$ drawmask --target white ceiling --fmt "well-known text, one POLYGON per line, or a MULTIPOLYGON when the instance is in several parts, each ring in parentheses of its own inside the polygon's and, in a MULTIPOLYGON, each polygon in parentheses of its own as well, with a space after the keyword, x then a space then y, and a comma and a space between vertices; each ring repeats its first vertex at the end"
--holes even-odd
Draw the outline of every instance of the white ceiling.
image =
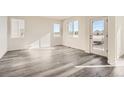
POLYGON ((54 19, 59 20, 63 20, 71 17, 72 16, 45 16, 45 17, 54 19))

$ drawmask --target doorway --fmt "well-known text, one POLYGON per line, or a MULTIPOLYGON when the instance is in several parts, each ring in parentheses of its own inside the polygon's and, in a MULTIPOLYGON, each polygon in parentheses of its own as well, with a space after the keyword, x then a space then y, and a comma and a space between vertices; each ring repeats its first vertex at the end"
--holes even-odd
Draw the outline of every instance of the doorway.
POLYGON ((108 18, 106 17, 92 17, 90 20, 90 52, 95 54, 103 56, 107 56, 108 52, 108 46, 107 48, 108 45, 108 41, 107 43, 108 39, 108 33, 107 29, 108 31, 107 27, 108 23, 108 18))

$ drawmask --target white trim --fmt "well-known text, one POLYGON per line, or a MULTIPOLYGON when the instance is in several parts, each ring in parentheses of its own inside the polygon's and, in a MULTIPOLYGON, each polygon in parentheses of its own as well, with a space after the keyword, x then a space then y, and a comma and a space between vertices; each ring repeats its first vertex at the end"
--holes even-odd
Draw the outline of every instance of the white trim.
POLYGON ((75 66, 75 68, 99 68, 112 67, 124 67, 124 65, 114 64, 112 65, 89 65, 85 66, 87 65, 83 66, 84 65, 80 66, 75 66))
POLYGON ((82 50, 86 52, 86 53, 90 53, 90 51, 88 50, 82 50))
POLYGON ((108 58, 108 63, 111 65, 115 65, 116 64, 116 60, 109 60, 108 58))
POLYGON ((8 51, 6 50, 0 57, 1 60, 2 58, 8 51))

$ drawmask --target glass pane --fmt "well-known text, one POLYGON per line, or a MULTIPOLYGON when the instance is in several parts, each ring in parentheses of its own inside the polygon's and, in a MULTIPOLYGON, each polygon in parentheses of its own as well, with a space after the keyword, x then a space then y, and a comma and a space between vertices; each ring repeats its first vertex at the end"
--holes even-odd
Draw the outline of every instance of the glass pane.
POLYGON ((24 20, 20 19, 11 19, 11 38, 17 38, 24 37, 25 24, 24 20))
POLYGON ((60 24, 54 24, 54 33, 56 33, 60 32, 60 24))
POLYGON ((98 21, 93 21, 93 49, 97 49, 105 51, 104 50, 104 20, 96 20, 98 21))
POLYGON ((69 22, 69 32, 73 32, 73 22, 69 22))
POLYGON ((74 32, 77 32, 79 29, 79 25, 78 21, 74 21, 74 32))

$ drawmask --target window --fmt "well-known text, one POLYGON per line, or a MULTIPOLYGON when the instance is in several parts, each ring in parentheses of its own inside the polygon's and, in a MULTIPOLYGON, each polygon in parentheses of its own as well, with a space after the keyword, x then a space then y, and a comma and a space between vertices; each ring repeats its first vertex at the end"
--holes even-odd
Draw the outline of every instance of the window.
POLYGON ((20 19, 11 19, 11 38, 19 38, 24 37, 25 24, 24 20, 20 19))
POLYGON ((77 19, 76 21, 70 21, 69 24, 68 31, 69 29, 69 34, 75 37, 76 36, 78 36, 79 27, 79 23, 77 19))
POLYGON ((54 24, 53 31, 55 36, 60 36, 60 33, 61 29, 60 28, 60 24, 54 24))
POLYGON ((73 34, 73 22, 69 22, 69 33, 72 34, 73 34))
POLYGON ((79 25, 78 21, 74 21, 74 35, 76 35, 77 37, 79 29, 79 25))

